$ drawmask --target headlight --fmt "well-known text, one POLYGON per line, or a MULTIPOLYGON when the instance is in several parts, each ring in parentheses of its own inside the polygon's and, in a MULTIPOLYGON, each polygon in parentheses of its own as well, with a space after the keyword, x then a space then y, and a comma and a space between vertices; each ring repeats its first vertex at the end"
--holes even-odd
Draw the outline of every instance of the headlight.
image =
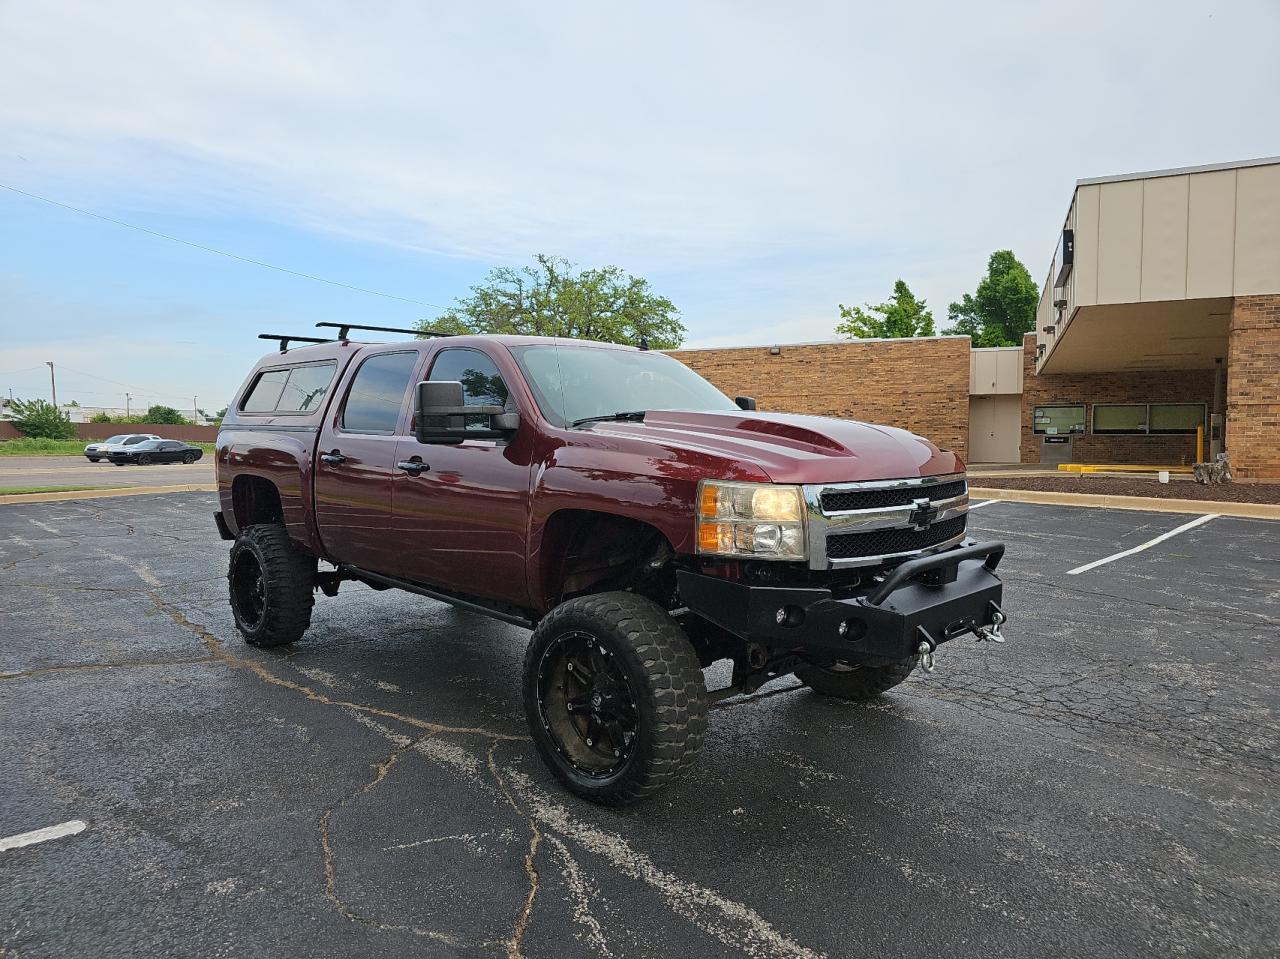
POLYGON ((728 482, 704 480, 698 488, 697 546, 699 554, 777 560, 804 560, 807 555, 804 520, 805 512, 800 486, 728 482))

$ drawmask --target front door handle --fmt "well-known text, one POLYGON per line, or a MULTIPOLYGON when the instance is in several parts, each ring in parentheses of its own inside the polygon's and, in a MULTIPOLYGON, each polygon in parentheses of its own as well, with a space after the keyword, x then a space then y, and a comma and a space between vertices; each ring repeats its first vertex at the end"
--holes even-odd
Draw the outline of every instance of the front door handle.
POLYGON ((338 465, 346 461, 346 457, 336 449, 331 452, 322 454, 319 458, 323 462, 330 465, 338 465))
POLYGON ((396 464, 397 468, 406 472, 413 476, 417 476, 430 469, 429 465, 419 459, 415 458, 409 460, 401 461, 396 464))

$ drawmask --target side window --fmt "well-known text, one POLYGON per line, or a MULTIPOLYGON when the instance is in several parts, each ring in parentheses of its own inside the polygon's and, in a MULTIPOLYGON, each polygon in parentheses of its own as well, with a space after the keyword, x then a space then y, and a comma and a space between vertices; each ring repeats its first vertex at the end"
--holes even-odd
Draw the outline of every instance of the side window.
POLYGON ((411 377, 418 360, 418 352, 412 351, 374 355, 365 360, 358 370, 349 389, 341 419, 341 427, 347 431, 389 433, 395 431, 411 377))
MULTIPOLYGON (((494 362, 485 354, 476 349, 445 349, 435 359, 428 379, 435 381, 461 381, 464 391, 464 401, 467 406, 506 406, 510 393, 494 362)), ((490 427, 486 416, 467 416, 465 420, 466 429, 485 430, 490 427)))
POLYGON ((250 388, 240 406, 241 411, 253 413, 273 412, 276 408, 289 375, 290 370, 272 370, 261 373, 256 381, 250 388))
POLYGON ((276 407, 278 412, 313 412, 321 405, 333 378, 337 363, 323 363, 314 365, 294 367, 290 372, 276 407))
POLYGON ((183 443, 175 441, 168 441, 162 444, 162 448, 167 451, 176 451, 181 449, 185 446, 183 443))
POLYGON ((139 435, 134 435, 124 439, 124 445, 134 445, 144 441, 147 437, 139 435))

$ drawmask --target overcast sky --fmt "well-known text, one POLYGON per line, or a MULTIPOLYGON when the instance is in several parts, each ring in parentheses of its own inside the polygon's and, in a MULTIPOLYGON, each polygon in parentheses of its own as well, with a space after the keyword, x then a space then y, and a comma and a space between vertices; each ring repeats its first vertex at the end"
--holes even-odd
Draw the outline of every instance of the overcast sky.
POLYGON ((681 308, 692 346, 830 339, 839 304, 883 299, 899 276, 928 300, 943 327, 947 304, 975 286, 991 250, 1009 247, 1042 279, 1076 178, 1280 154, 1279 1, 1174 2, 654 3, 133 3, 0 0, 0 183, 188 240, 403 299, 345 290, 192 249, 0 189, 0 389, 47 396, 47 359, 59 365, 59 398, 94 405, 157 401, 223 407, 261 349, 258 331, 305 331, 319 319, 403 325, 436 313, 496 265, 522 262, 537 250, 644 275, 681 308))

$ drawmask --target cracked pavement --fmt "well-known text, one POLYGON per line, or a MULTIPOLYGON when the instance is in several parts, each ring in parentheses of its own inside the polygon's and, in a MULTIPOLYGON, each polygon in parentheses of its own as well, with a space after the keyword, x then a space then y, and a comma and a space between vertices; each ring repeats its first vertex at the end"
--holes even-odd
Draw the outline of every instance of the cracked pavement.
POLYGON ((1000 647, 958 639, 938 652, 938 666, 867 706, 828 701, 785 679, 713 709, 701 758, 685 780, 653 801, 624 811, 598 809, 561 792, 539 764, 526 737, 517 684, 526 632, 416 597, 345 584, 338 599, 319 598, 308 636, 283 654, 241 644, 224 598, 226 550, 213 529, 211 493, 0 506, 0 837, 77 818, 90 824, 82 834, 0 853, 0 957, 203 956, 749 957, 1098 955, 1274 955, 1280 911, 1275 640, 1280 636, 1280 524, 1222 517, 1129 558, 1070 578, 1064 571, 1148 540, 1187 517, 1000 502, 971 514, 973 535, 1005 539, 1009 643, 1000 647))

